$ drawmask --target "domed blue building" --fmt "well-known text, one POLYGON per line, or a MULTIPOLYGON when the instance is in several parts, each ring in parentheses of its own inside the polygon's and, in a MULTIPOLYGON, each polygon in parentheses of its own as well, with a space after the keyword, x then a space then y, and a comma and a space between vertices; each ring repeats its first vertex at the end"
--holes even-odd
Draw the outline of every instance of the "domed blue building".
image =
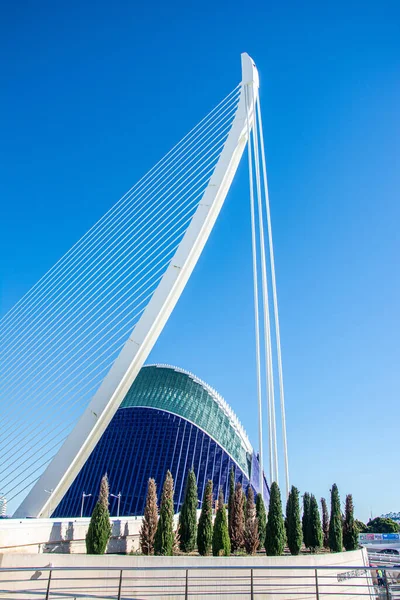
MULTIPOLYGON (((83 515, 90 516, 98 496, 100 482, 104 472, 108 474, 110 489, 110 514, 117 515, 117 496, 120 492, 120 516, 142 515, 144 510, 148 480, 152 476, 156 481, 159 495, 167 470, 171 471, 174 481, 174 497, 175 511, 179 513, 184 497, 184 488, 188 471, 193 467, 197 478, 199 501, 200 507, 207 479, 213 480, 214 498, 221 486, 227 498, 230 471, 233 466, 236 481, 240 481, 245 488, 250 484, 255 492, 259 492, 259 462, 245 431, 231 408, 216 391, 192 374, 179 368, 163 365, 153 365, 143 367, 103 435, 73 483, 54 512, 53 517, 80 517, 83 493, 92 495, 85 497, 83 515)), ((264 502, 269 500, 269 490, 264 477, 264 502)))

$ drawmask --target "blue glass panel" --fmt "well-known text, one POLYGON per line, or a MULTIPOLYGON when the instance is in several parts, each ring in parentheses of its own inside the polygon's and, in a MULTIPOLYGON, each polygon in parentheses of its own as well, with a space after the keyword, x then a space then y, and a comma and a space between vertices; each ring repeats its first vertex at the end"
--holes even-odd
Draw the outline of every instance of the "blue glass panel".
MULTIPOLYGON (((218 443, 197 427, 184 419, 163 410, 140 407, 132 407, 119 409, 84 466, 53 514, 54 517, 80 517, 82 497, 83 492, 93 495, 85 498, 83 516, 90 516, 97 500, 101 477, 107 472, 111 491, 115 495, 121 492, 120 515, 143 515, 148 480, 151 476, 156 480, 158 495, 160 496, 166 472, 170 468, 174 478, 175 498, 175 511, 179 511, 178 501, 183 502, 183 492, 188 471, 193 464, 197 476, 199 498, 201 502, 205 484, 212 477, 215 499, 220 485, 226 494, 230 465, 235 467, 235 480, 241 482, 245 489, 249 483, 249 479, 244 472, 218 443)), ((253 454, 251 465, 251 485, 258 493, 258 475, 259 471, 257 457, 253 454)), ((116 516, 117 500, 110 496, 110 514, 116 516)), ((265 498, 268 499, 268 490, 265 483, 265 498)))

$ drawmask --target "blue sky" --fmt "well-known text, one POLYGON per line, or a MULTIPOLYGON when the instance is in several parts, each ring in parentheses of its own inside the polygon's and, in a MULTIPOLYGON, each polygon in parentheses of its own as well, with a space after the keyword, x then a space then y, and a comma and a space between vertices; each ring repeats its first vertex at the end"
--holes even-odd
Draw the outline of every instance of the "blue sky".
MULTIPOLYGON (((176 142, 240 81, 240 53, 247 50, 259 67, 275 246, 282 335, 291 479, 301 490, 327 496, 334 481, 343 495, 353 492, 357 515, 365 521, 370 514, 399 510, 399 318, 399 199, 400 9, 397 2, 275 3, 255 1, 249 9, 237 1, 213 3, 207 0, 201 3, 71 2, 67 4, 44 2, 7 3, 2 16, 0 184, 2 315, 79 237, 176 142)), ((179 303, 149 359, 190 369, 217 389, 234 408, 256 447, 257 441, 250 237, 247 173, 244 160, 208 244, 179 303)))

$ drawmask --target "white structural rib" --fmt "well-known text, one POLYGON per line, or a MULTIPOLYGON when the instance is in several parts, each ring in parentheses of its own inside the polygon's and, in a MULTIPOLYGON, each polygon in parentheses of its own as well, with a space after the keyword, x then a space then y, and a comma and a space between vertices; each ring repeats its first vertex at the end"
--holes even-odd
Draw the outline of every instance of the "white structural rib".
POLYGON ((231 129, 207 187, 191 222, 166 271, 146 308, 120 353, 74 429, 15 513, 13 517, 48 517, 67 491, 99 440, 125 396, 154 345, 179 298, 193 270, 216 221, 236 171, 248 139, 247 124, 253 125, 255 114, 255 105, 258 95, 258 72, 252 59, 246 54, 242 54, 242 81, 241 94, 231 129), (246 111, 244 92, 246 86, 252 88, 251 101, 246 111), (45 490, 52 490, 51 495, 45 490))

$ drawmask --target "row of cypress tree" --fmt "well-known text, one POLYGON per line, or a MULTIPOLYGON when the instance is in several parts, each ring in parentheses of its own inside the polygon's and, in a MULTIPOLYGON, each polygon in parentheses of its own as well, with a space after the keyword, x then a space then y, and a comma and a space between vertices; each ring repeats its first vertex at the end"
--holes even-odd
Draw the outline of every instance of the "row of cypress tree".
POLYGON ((337 485, 333 484, 331 491, 331 514, 329 518, 326 500, 321 497, 322 518, 321 522, 318 504, 315 496, 306 492, 303 496, 303 513, 300 525, 300 512, 299 493, 296 487, 292 487, 288 500, 286 512, 286 526, 289 548, 292 554, 299 554, 303 540, 305 546, 312 552, 316 552, 322 547, 329 549, 333 552, 341 552, 344 546, 346 550, 355 550, 358 546, 358 531, 354 515, 354 509, 352 495, 346 495, 346 501, 345 516, 341 513, 339 492, 337 485))
MULTIPOLYGON (((240 482, 235 485, 234 470, 230 471, 228 511, 227 515, 222 489, 219 490, 215 519, 213 525, 213 482, 208 481, 204 492, 199 522, 197 525, 197 510, 198 498, 196 478, 193 470, 190 470, 187 478, 182 508, 180 513, 177 531, 173 530, 173 481, 169 471, 164 482, 158 517, 156 486, 154 479, 149 480, 145 509, 140 534, 141 550, 145 554, 171 555, 175 546, 185 553, 192 552, 196 547, 201 555, 228 555, 232 552, 244 551, 249 554, 255 554, 258 548, 266 545, 266 536, 268 531, 268 547, 270 553, 283 552, 285 540, 284 538, 276 544, 277 537, 275 534, 276 526, 279 522, 278 513, 281 513, 279 488, 275 485, 271 491, 270 518, 267 524, 265 507, 261 495, 258 495, 255 503, 253 489, 249 485, 246 496, 240 482), (279 505, 273 499, 279 496, 279 505)), ((281 528, 284 535, 283 522, 281 528)))
MULTIPOLYGON (((323 546, 334 552, 341 552, 344 546, 348 551, 358 548, 358 531, 355 519, 352 495, 346 496, 345 516, 341 514, 339 493, 336 483, 331 488, 331 515, 329 520, 326 500, 321 497, 322 515, 322 524, 316 497, 306 492, 303 497, 303 514, 300 518, 300 496, 298 488, 292 486, 286 505, 286 519, 284 520, 279 486, 274 482, 271 486, 268 519, 261 495, 259 493, 254 503, 254 491, 249 485, 246 496, 240 483, 235 484, 233 468, 230 472, 228 510, 227 516, 222 488, 219 492, 214 523, 212 519, 213 483, 208 481, 204 492, 199 522, 197 525, 197 513, 198 497, 196 477, 193 470, 189 471, 186 483, 183 505, 179 516, 178 529, 174 531, 174 488, 172 475, 168 470, 164 483, 158 512, 156 486, 154 479, 149 479, 145 510, 140 532, 140 543, 143 554, 171 555, 177 550, 187 553, 197 549, 200 554, 226 555, 245 550, 247 554, 255 554, 257 549, 265 547, 267 555, 276 556, 283 554, 286 543, 292 555, 299 554, 303 543, 312 552, 316 552, 323 546)), ((111 533, 111 527, 108 509, 109 492, 107 474, 101 481, 99 499, 94 509, 86 538, 87 552, 91 554, 104 554, 111 533)))
MULTIPOLYGON (((198 499, 196 478, 193 470, 190 470, 187 478, 182 508, 180 513, 177 531, 173 530, 173 481, 169 471, 164 482, 158 517, 156 486, 154 479, 149 480, 145 509, 140 534, 141 550, 145 554, 172 555, 175 546, 185 553, 192 552, 197 547, 199 554, 228 555, 243 548, 250 554, 254 554, 259 546, 258 514, 260 502, 255 506, 253 489, 249 486, 246 498, 240 483, 233 487, 227 516, 222 488, 219 492, 215 519, 213 525, 213 482, 208 481, 204 491, 200 519, 197 525, 197 509, 198 499)), ((265 521, 265 509, 262 503, 263 512, 265 521)))

